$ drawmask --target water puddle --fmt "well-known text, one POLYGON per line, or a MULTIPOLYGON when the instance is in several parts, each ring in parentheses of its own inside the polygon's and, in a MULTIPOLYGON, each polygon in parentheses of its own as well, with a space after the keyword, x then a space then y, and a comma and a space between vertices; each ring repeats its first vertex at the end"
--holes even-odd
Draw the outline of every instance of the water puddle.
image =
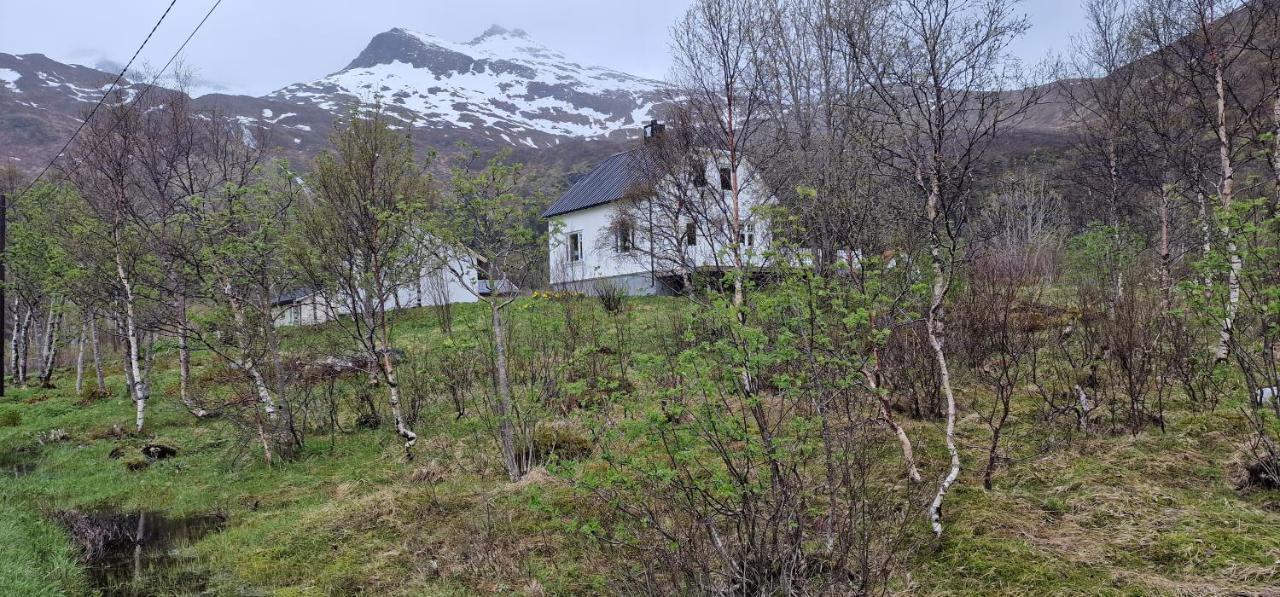
POLYGON ((125 513, 109 511, 66 511, 55 514, 54 518, 66 528, 81 549, 81 558, 94 589, 106 595, 133 596, 164 594, 199 594, 207 590, 209 572, 192 552, 191 545, 202 537, 225 527, 225 517, 215 514, 176 518, 150 512, 125 513))
POLYGON ((0 474, 18 477, 29 474, 36 469, 39 458, 39 454, 37 450, 30 448, 24 448, 0 453, 0 474))

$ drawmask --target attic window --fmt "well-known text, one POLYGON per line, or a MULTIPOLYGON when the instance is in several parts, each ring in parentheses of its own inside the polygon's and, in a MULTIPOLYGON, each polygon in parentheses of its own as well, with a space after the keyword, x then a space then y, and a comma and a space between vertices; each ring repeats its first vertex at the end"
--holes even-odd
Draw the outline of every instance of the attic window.
POLYGON ((732 190, 732 180, 730 168, 724 167, 719 168, 720 184, 721 190, 732 190))

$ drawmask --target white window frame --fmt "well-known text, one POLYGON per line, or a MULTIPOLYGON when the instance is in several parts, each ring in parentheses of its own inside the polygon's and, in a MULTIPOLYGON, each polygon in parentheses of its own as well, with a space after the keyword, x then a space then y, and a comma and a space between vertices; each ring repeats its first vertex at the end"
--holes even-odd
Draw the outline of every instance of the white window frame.
POLYGON ((568 263, 572 264, 581 263, 584 257, 583 242, 584 238, 581 230, 568 232, 566 244, 568 263), (576 248, 575 245, 575 238, 576 240, 576 248))
POLYGON ((620 254, 629 254, 635 248, 635 231, 633 226, 627 221, 619 221, 616 226, 615 235, 615 251, 620 254))

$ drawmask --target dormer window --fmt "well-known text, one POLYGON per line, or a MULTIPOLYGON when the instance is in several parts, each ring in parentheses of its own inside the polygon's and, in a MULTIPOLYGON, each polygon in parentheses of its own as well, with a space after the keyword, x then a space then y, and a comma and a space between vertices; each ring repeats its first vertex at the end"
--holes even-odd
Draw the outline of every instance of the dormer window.
POLYGON ((720 186, 722 190, 732 190, 732 177, 730 168, 724 167, 719 168, 720 186))

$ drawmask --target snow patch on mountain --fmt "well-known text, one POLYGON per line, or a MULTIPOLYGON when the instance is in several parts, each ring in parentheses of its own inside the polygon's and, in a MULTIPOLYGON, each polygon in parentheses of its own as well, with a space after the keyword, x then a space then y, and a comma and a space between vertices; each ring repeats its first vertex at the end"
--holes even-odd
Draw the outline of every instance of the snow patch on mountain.
POLYGON ((501 136, 504 141, 536 146, 535 136, 595 137, 638 125, 663 100, 662 83, 595 66, 584 66, 568 60, 564 55, 533 40, 522 30, 494 26, 468 42, 451 42, 429 34, 398 28, 379 34, 348 67, 320 80, 288 86, 272 94, 270 98, 334 111, 352 103, 380 102, 407 124, 422 127, 452 127, 501 136))
POLYGON ((17 80, 23 76, 15 70, 4 68, 0 68, 0 81, 7 87, 16 92, 20 92, 16 84, 17 80))

